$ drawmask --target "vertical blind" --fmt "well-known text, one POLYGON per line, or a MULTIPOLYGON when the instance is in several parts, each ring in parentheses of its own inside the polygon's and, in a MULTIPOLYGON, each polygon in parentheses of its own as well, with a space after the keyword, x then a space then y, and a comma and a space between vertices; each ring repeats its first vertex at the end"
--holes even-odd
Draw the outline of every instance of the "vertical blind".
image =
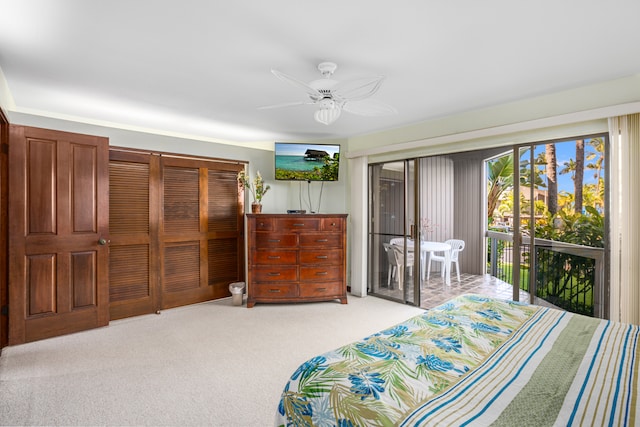
POLYGON ((609 118, 609 124, 611 139, 611 223, 611 275, 610 293, 611 320, 640 324, 640 225, 637 220, 640 209, 640 142, 640 113, 626 116, 609 118))

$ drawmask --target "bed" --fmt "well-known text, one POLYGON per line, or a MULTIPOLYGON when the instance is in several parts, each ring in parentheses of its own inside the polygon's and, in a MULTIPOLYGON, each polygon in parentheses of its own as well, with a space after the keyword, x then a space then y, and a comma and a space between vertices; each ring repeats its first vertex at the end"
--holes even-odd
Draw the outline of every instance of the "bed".
POLYGON ((275 426, 423 426, 484 425, 507 426, 548 425, 640 425, 638 326, 591 318, 554 309, 468 294, 460 296, 397 325, 350 344, 310 359, 297 368, 285 385, 276 414, 275 426))

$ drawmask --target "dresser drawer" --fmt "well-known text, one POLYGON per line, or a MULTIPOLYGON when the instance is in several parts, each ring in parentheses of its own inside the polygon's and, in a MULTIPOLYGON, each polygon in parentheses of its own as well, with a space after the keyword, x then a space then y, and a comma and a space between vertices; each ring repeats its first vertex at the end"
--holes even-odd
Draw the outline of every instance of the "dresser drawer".
POLYGON ((276 282, 289 281, 298 281, 297 272, 297 266, 277 266, 273 267, 269 266, 256 266, 252 268, 252 279, 256 281, 272 281, 276 282))
POLYGON ((250 292, 254 298, 289 298, 298 296, 298 284, 280 284, 260 283, 252 284, 250 292))
POLYGON ((305 232, 310 231, 316 231, 320 230, 320 224, 321 220, 317 218, 291 217, 293 218, 280 218, 276 220, 275 229, 278 231, 301 231, 305 232))
POLYGON ((344 293, 341 282, 331 282, 327 283, 311 284, 312 283, 305 284, 301 284, 299 288, 299 293, 301 297, 317 297, 330 296, 341 295, 344 293))
POLYGON ((342 219, 330 218, 324 218, 322 219, 321 228, 322 230, 327 231, 342 232, 343 228, 344 221, 342 219))
POLYGON ((264 248, 296 248, 298 241, 298 236, 294 234, 274 233, 258 232, 255 235, 255 243, 257 249, 264 248))
POLYGON ((298 263, 297 258, 297 251, 291 250, 287 251, 281 250, 267 250, 265 251, 255 251, 251 258, 251 264, 256 265, 280 265, 284 264, 291 265, 295 265, 298 263))
POLYGON ((329 264, 342 265, 343 261, 343 251, 340 249, 328 250, 324 250, 321 249, 317 250, 300 250, 300 264, 312 264, 316 265, 321 264, 329 264))
POLYGON ((300 267, 300 281, 333 281, 342 280, 342 266, 339 265, 335 266, 327 265, 329 266, 307 267, 300 267))
POLYGON ((342 247, 342 234, 332 233, 316 233, 312 234, 308 234, 300 235, 300 247, 342 247))
POLYGON ((253 220, 254 230, 255 231, 273 231, 274 229, 274 225, 273 227, 274 222, 273 218, 256 218, 253 220))

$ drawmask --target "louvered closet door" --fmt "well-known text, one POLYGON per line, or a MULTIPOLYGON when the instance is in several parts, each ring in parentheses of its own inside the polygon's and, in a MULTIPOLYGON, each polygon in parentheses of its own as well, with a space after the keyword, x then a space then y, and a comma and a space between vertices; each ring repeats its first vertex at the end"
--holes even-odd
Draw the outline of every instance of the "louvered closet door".
POLYGON ((243 227, 236 176, 242 166, 197 160, 162 157, 162 214, 160 237, 160 245, 162 268, 162 309, 228 296, 228 284, 243 277, 242 231, 243 227))
POLYGON ((164 157, 157 154, 134 152, 113 148, 110 152, 110 221, 111 227, 110 260, 110 313, 112 319, 152 313, 158 310, 229 296, 228 284, 243 279, 244 269, 244 254, 242 194, 238 193, 236 175, 243 166, 201 159, 187 159, 175 157, 164 157))
POLYGON ((208 276, 208 285, 212 288, 214 299, 229 296, 228 284, 240 280, 244 277, 244 242, 243 235, 244 229, 243 214, 238 193, 237 175, 239 168, 235 165, 226 165, 230 170, 222 169, 222 165, 215 170, 209 169, 207 182, 208 190, 208 199, 207 203, 208 213, 207 246, 208 276))
POLYGON ((148 154, 123 152, 111 150, 110 155, 109 175, 110 183, 110 214, 111 238, 109 259, 110 263, 110 315, 112 320, 138 315, 152 313, 160 308, 158 287, 159 277, 159 265, 157 228, 159 209, 157 190, 153 192, 153 187, 158 187, 159 175, 159 157, 148 154))

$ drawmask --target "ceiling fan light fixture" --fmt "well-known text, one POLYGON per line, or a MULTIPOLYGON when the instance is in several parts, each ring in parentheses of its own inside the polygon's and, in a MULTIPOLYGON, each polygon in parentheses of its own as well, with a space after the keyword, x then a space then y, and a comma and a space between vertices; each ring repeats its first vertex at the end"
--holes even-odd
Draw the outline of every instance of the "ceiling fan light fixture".
POLYGON ((374 99, 368 99, 377 92, 384 79, 382 75, 339 81, 332 78, 337 66, 334 62, 322 62, 317 66, 323 78, 314 80, 308 83, 274 69, 270 70, 279 79, 303 90, 308 98, 306 102, 293 102, 278 104, 259 108, 273 108, 294 105, 312 104, 319 108, 314 112, 314 118, 317 122, 328 125, 336 121, 340 116, 343 110, 349 113, 364 116, 381 116, 393 114, 397 114, 395 108, 374 99))
POLYGON ((314 117, 316 121, 323 124, 328 125, 332 123, 339 118, 341 113, 341 109, 337 107, 332 108, 321 108, 315 112, 314 117))
POLYGON ((319 101, 318 104, 321 109, 332 109, 336 107, 335 102, 334 100, 329 97, 325 97, 319 101))

